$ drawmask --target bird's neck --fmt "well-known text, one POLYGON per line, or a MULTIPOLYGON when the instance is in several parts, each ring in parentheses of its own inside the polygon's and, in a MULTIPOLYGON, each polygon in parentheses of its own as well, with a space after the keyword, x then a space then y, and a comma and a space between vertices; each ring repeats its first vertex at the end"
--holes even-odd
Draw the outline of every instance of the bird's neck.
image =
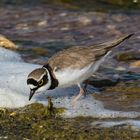
POLYGON ((46 69, 50 72, 49 73, 51 78, 51 85, 49 89, 47 90, 51 90, 56 88, 57 86, 58 88, 58 84, 59 84, 57 79, 56 79, 52 69, 49 64, 47 64, 42 67, 46 69))

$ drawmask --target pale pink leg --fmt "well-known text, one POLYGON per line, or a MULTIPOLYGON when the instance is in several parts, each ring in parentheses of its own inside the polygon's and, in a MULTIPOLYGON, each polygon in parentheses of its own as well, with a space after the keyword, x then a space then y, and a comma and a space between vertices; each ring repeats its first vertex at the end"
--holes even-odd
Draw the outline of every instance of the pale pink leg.
POLYGON ((85 93, 86 94, 84 89, 79 85, 78 85, 80 89, 79 93, 72 101, 72 105, 74 106, 81 96, 84 95, 85 97, 85 93))

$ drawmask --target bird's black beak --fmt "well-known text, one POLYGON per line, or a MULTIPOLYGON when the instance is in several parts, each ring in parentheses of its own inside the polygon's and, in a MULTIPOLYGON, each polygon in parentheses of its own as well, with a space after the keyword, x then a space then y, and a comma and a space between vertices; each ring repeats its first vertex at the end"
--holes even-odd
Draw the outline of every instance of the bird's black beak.
POLYGON ((30 101, 35 92, 35 90, 30 90, 29 101, 30 101))

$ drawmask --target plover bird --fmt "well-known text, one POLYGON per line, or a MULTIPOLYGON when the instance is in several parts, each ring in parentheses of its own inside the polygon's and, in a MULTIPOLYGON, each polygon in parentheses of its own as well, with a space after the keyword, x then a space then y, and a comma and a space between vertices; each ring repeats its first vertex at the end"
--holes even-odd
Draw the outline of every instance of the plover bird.
POLYGON ((125 36, 124 36, 117 39, 100 44, 87 47, 72 47, 68 49, 63 50, 57 53, 50 58, 43 67, 35 69, 29 74, 27 79, 27 83, 30 89, 30 93, 29 100, 31 100, 32 96, 36 93, 41 92, 47 90, 52 90, 59 87, 60 88, 68 87, 74 85, 78 85, 78 86, 80 90, 78 95, 73 99, 72 103, 74 104, 81 96, 85 94, 85 90, 81 85, 83 82, 93 75, 95 71, 97 71, 99 67, 103 62, 107 56, 111 51, 110 50, 119 44, 133 35, 134 34, 130 34, 125 36))

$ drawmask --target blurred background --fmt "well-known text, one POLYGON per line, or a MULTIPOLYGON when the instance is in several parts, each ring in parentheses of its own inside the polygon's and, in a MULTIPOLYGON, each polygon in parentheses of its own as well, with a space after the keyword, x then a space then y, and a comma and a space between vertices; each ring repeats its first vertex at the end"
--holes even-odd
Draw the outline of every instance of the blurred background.
MULTIPOLYGON (((74 1, 76 0, 30 0, 30 4, 34 5, 37 4, 59 4, 64 6, 68 5, 71 6, 69 5, 76 7, 78 7, 85 6, 81 8, 90 8, 92 9, 96 7, 97 5, 103 7, 103 6, 107 6, 108 5, 113 6, 115 7, 120 6, 124 8, 140 8, 140 1, 138 0, 88 0, 84 1, 78 0, 74 1), (97 4, 96 6, 94 5, 97 4)), ((1 4, 24 4, 28 5, 29 3, 29 1, 27 0, 1 0, 1 4)))
MULTIPOLYGON (((140 6, 140 0, 88 0, 84 1, 78 0, 19 0, 0 0, 0 34, 3 35, 13 41, 16 45, 20 46, 18 50, 24 60, 29 62, 34 63, 44 64, 47 59, 53 54, 61 49, 70 47, 76 45, 91 45, 105 41, 124 34, 131 33, 136 33, 139 39, 139 31, 140 27, 139 22, 140 16, 139 12, 140 6)), ((134 39, 133 47, 137 46, 138 39, 134 39)))

